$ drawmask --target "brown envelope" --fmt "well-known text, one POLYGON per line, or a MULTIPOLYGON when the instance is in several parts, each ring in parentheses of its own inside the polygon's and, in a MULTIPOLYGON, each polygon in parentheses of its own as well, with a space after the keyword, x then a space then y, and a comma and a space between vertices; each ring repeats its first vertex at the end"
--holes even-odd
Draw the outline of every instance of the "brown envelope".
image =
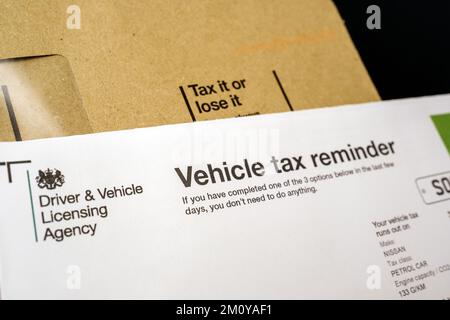
POLYGON ((378 95, 351 41, 343 23, 331 0, 214 0, 166 1, 124 0, 120 1, 104 0, 89 1, 85 0, 3 0, 0 4, 0 59, 10 59, 0 63, 0 140, 28 139, 94 132, 285 111, 378 100, 378 95))

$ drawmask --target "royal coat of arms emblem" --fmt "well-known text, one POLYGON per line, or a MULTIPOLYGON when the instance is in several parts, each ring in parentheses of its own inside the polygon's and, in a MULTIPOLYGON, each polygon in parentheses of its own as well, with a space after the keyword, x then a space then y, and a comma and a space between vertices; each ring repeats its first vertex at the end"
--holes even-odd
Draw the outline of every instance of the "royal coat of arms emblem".
POLYGON ((63 185, 65 183, 64 176, 60 171, 56 169, 53 170, 51 169, 44 170, 46 171, 39 170, 39 175, 36 177, 36 181, 39 188, 44 189, 52 190, 63 185))

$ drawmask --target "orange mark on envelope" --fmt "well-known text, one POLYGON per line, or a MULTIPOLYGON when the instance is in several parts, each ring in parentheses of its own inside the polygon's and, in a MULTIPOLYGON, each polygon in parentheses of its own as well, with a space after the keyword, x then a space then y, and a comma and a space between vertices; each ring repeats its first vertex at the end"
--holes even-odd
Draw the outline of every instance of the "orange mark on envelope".
POLYGON ((296 45, 313 44, 325 41, 329 41, 336 38, 336 33, 332 30, 328 29, 324 29, 316 32, 306 33, 299 33, 293 36, 276 37, 266 42, 247 44, 242 45, 236 48, 235 52, 239 55, 252 54, 259 52, 274 51, 279 51, 296 45))

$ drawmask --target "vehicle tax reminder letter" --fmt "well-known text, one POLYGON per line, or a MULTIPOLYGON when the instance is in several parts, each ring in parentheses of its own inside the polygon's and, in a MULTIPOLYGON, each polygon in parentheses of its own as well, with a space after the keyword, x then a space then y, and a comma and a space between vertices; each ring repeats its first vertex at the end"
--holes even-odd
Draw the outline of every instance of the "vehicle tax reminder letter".
POLYGON ((0 143, 0 282, 2 298, 72 299, 77 298, 264 299, 328 298, 446 299, 450 297, 450 119, 450 95, 438 96, 185 124, 32 141, 0 143))

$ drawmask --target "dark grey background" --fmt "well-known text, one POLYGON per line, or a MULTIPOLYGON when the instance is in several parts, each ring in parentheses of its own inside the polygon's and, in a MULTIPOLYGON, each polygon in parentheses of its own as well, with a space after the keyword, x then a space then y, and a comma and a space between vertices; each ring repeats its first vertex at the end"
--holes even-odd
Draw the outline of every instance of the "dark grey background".
POLYGON ((450 0, 432 0, 422 1, 408 0, 334 0, 335 3, 370 74, 374 83, 383 99, 389 99, 446 93, 450 93, 450 0), (366 21, 369 16, 366 12, 367 7, 372 4, 378 5, 381 9, 381 30, 369 30, 366 26, 366 21))

